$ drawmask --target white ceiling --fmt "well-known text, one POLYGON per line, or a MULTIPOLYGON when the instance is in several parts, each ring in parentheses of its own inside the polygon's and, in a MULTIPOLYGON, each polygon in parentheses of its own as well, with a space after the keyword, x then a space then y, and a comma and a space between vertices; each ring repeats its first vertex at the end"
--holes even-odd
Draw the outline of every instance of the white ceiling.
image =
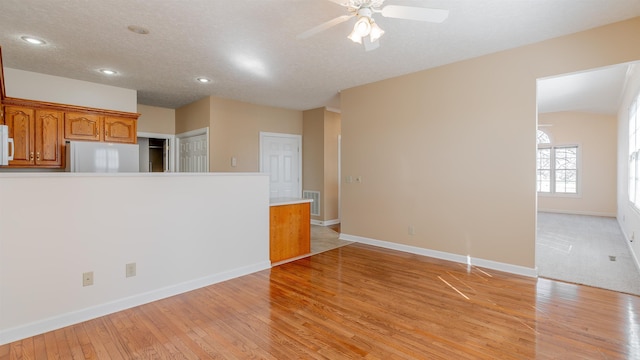
POLYGON ((627 75, 633 65, 628 63, 588 71, 548 78, 538 80, 537 91, 538 113, 565 111, 582 111, 613 115, 617 113, 622 101, 623 93, 627 79, 627 75))
POLYGON ((67 0, 1 0, 0 5, 0 39, 5 67, 100 83, 137 90, 139 104, 176 108, 204 97, 212 95, 259 104, 302 110, 324 106, 339 108, 339 90, 580 31, 640 15, 640 0, 386 0, 385 4, 440 8, 450 10, 449 18, 441 24, 373 17, 387 33, 380 39, 381 47, 369 53, 346 38, 355 19, 348 21, 305 40, 296 40, 296 35, 319 24, 346 13, 344 8, 328 0, 67 0), (19 38, 24 35, 38 36, 49 43, 43 46, 30 46, 19 38), (147 35, 138 35, 126 29, 131 25, 143 26, 151 32, 147 35), (120 73, 108 78, 97 72, 99 68, 112 68, 120 73), (200 75, 214 80, 209 84, 199 84, 195 80, 200 75))

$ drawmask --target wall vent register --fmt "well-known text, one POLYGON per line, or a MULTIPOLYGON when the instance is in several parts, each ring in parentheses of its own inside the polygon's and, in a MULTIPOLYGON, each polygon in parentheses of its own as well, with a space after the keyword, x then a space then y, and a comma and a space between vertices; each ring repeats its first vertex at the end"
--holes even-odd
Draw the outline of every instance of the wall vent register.
POLYGON ((320 216, 320 192, 316 191, 303 190, 303 198, 306 199, 312 199, 313 201, 310 205, 310 214, 313 216, 320 216))

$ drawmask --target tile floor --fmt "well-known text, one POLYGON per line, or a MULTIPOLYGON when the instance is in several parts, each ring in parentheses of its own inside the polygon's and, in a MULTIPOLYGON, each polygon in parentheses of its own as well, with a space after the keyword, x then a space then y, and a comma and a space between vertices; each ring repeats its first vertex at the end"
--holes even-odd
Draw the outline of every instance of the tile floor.
POLYGON ((315 254, 353 243, 352 242, 339 239, 339 225, 325 226, 311 225, 311 254, 315 254))

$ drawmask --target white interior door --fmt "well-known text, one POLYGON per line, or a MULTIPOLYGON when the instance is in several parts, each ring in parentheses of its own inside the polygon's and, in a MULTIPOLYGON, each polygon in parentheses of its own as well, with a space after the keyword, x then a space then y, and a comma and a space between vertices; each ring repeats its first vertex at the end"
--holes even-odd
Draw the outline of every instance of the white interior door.
POLYGON ((179 172, 209 172, 208 149, 208 133, 195 135, 179 137, 179 172))
POLYGON ((299 198, 302 196, 301 189, 301 172, 302 168, 301 163, 301 135, 282 134, 270 133, 261 133, 261 154, 260 171, 270 174, 270 198, 290 197, 299 198))

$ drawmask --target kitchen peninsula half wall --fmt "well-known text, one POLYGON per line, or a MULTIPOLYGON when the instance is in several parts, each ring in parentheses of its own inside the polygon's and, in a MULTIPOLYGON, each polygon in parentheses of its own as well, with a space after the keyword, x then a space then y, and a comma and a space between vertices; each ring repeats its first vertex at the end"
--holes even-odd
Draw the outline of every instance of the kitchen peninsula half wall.
POLYGON ((24 338, 254 272, 269 268, 269 175, 256 173, 118 173, 110 174, 80 173, 0 173, 0 283, 0 345, 24 338), (93 272, 93 285, 83 287, 83 273, 93 272), (136 276, 127 277, 127 264, 135 263, 136 276))

